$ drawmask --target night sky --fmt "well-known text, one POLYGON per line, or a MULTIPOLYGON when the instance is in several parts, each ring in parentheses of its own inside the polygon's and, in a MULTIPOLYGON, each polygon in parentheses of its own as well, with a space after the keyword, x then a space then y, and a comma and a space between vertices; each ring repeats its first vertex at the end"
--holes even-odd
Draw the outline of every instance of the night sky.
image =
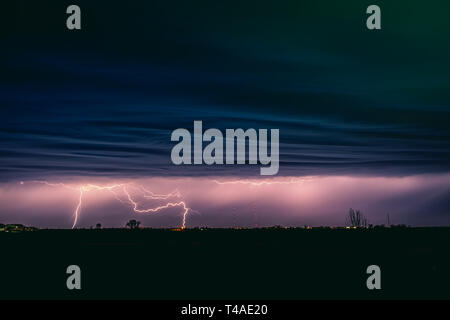
MULTIPOLYGON (((450 30, 448 1, 288 1, 132 1, 18 1, 4 9, 6 26, 1 29, 2 49, 0 53, 0 221, 66 228, 72 226, 80 185, 127 184, 139 209, 163 205, 168 201, 182 202, 192 210, 187 218, 186 226, 340 225, 344 225, 348 207, 362 209, 372 223, 384 223, 388 212, 393 222, 414 225, 450 225, 450 30), (203 120, 203 128, 276 128, 280 130, 280 168, 278 176, 266 179, 275 185, 251 183, 260 180, 259 165, 205 166, 174 166, 170 159, 170 133, 179 127, 193 131, 193 120, 203 120), (377 3, 382 9, 382 30, 370 31, 365 28, 366 7, 377 3), (66 30, 66 7, 71 4, 80 5, 82 12, 82 30, 66 30), (148 203, 142 186, 156 194, 179 192, 173 199, 161 199, 148 203), (43 181, 64 184, 69 187, 45 185, 43 181)), ((147 226, 177 226, 182 218, 182 204, 152 214, 135 212, 121 185, 115 192, 86 189, 76 227, 87 227, 100 221, 107 226, 121 226, 130 218, 138 218, 147 226)))

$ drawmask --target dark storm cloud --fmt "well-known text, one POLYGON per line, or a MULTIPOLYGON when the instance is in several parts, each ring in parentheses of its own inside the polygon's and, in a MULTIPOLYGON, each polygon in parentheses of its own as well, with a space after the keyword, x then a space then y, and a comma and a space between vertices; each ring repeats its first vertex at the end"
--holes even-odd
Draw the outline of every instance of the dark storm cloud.
MULTIPOLYGON (((250 3, 234 10, 232 5, 204 3, 200 6, 181 5, 171 9, 165 2, 97 5, 80 2, 83 12, 83 29, 76 34, 63 29, 65 5, 48 1, 37 7, 27 4, 18 9, 22 23, 15 23, 5 42, 7 50, 1 54, 0 97, 2 125, 0 129, 0 167, 2 180, 57 175, 147 176, 162 175, 257 175, 260 167, 175 166, 170 163, 170 132, 180 127, 192 130, 193 120, 203 120, 204 128, 280 128, 280 175, 354 174, 399 175, 449 171, 450 160, 449 95, 448 61, 449 47, 443 40, 449 33, 438 24, 413 36, 407 32, 401 35, 401 22, 378 34, 361 33, 360 19, 328 15, 315 5, 296 5, 290 2, 279 8, 272 4, 261 4, 256 15, 250 3)), ((349 15, 365 7, 352 2, 346 9, 349 15)), ((399 9, 393 5, 387 12, 387 18, 399 9)))

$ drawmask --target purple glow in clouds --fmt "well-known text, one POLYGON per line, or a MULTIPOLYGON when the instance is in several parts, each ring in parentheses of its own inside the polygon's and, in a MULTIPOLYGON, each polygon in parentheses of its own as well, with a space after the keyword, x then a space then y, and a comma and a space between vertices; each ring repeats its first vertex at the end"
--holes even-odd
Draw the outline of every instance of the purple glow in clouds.
POLYGON ((0 185, 0 223, 17 223, 52 228, 85 228, 100 223, 106 227, 123 227, 129 219, 141 220, 143 227, 193 227, 197 226, 220 227, 245 227, 281 225, 285 226, 322 225, 344 225, 347 212, 350 207, 362 210, 372 224, 383 224, 388 213, 393 224, 405 224, 417 226, 446 225, 450 224, 449 206, 450 174, 442 175, 419 175, 403 177, 337 176, 295 177, 282 177, 263 179, 246 179, 229 177, 201 178, 175 178, 121 179, 117 180, 81 178, 67 180, 55 178, 20 182, 8 182, 0 185))

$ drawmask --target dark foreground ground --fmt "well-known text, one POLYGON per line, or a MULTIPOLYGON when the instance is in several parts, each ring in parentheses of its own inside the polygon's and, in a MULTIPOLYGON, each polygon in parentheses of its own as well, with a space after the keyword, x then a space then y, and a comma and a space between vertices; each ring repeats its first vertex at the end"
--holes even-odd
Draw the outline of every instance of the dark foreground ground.
POLYGON ((150 299, 385 299, 435 299, 450 298, 450 228, 409 228, 405 229, 349 230, 256 229, 252 230, 196 230, 178 231, 145 229, 139 230, 44 230, 14 234, 0 233, 1 260, 0 267, 0 299, 26 298, 89 299, 93 298, 150 299), (82 290, 74 292, 66 288, 66 267, 73 264, 80 265, 82 272, 82 290), (366 286, 366 267, 373 264, 380 265, 382 290, 369 291, 366 286))

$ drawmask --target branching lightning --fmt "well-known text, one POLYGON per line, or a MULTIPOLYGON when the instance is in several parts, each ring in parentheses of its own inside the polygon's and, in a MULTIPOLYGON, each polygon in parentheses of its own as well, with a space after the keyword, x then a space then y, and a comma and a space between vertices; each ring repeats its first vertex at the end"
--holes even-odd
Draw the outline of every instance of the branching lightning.
POLYGON ((182 198, 181 193, 177 190, 167 194, 156 194, 148 190, 144 187, 140 185, 135 185, 131 183, 106 185, 106 186, 91 184, 82 185, 75 187, 62 183, 53 183, 43 180, 34 180, 26 182, 22 181, 19 183, 23 185, 26 183, 37 183, 46 185, 50 187, 56 187, 65 188, 73 191, 77 191, 79 195, 77 204, 74 210, 74 219, 72 229, 76 227, 83 205, 83 198, 85 193, 92 191, 109 191, 114 197, 114 198, 123 204, 130 206, 135 213, 155 213, 173 207, 180 207, 182 210, 182 229, 186 228, 186 218, 189 212, 194 211, 186 205, 186 202, 182 200, 175 202, 168 202, 163 205, 159 205, 155 207, 143 208, 132 195, 130 191, 130 187, 140 192, 144 198, 152 200, 167 200, 170 198, 182 198), (125 197, 120 196, 119 192, 123 192, 125 197))
MULTIPOLYGON (((170 202, 164 205, 152 208, 143 209, 139 209, 138 203, 133 200, 130 194, 126 188, 122 188, 127 197, 129 202, 132 204, 134 212, 139 213, 147 213, 151 212, 154 213, 167 208, 180 206, 183 210, 182 215, 183 215, 182 226, 181 228, 185 229, 186 221, 186 216, 190 209, 186 205, 185 201, 174 202, 170 202)), ((178 191, 165 195, 156 195, 152 193, 144 195, 144 197, 151 197, 151 199, 166 199, 170 197, 181 197, 178 191)), ((148 193, 144 188, 143 190, 148 193)))
POLYGON ((312 180, 312 177, 305 177, 301 178, 293 178, 286 180, 261 180, 263 181, 255 180, 242 179, 236 180, 231 180, 223 181, 213 180, 213 182, 220 185, 234 184, 240 184, 254 186, 258 187, 263 186, 273 185, 288 184, 302 184, 304 183, 312 180))
MULTIPOLYGON (((188 207, 179 190, 177 189, 167 194, 161 194, 155 193, 136 183, 128 183, 105 185, 101 185, 89 183, 88 184, 76 185, 60 183, 55 183, 43 180, 31 180, 26 182, 20 181, 21 186, 26 183, 43 184, 50 187, 67 189, 78 193, 78 199, 73 214, 73 220, 72 229, 76 228, 84 203, 85 195, 92 191, 106 191, 112 194, 116 200, 132 209, 134 213, 138 214, 155 213, 171 208, 177 207, 181 209, 182 220, 181 227, 182 229, 186 228, 186 222, 188 214, 195 211, 188 207), (158 202, 157 206, 153 203, 158 202), (148 205, 149 202, 153 205, 148 205), (171 201, 173 199, 177 200, 171 201)), ((276 179, 252 180, 248 179, 228 180, 218 181, 220 180, 212 180, 213 183, 220 185, 248 185, 251 187, 259 187, 275 185, 295 184, 298 185, 312 180, 312 177, 301 177, 303 178, 276 179)))

